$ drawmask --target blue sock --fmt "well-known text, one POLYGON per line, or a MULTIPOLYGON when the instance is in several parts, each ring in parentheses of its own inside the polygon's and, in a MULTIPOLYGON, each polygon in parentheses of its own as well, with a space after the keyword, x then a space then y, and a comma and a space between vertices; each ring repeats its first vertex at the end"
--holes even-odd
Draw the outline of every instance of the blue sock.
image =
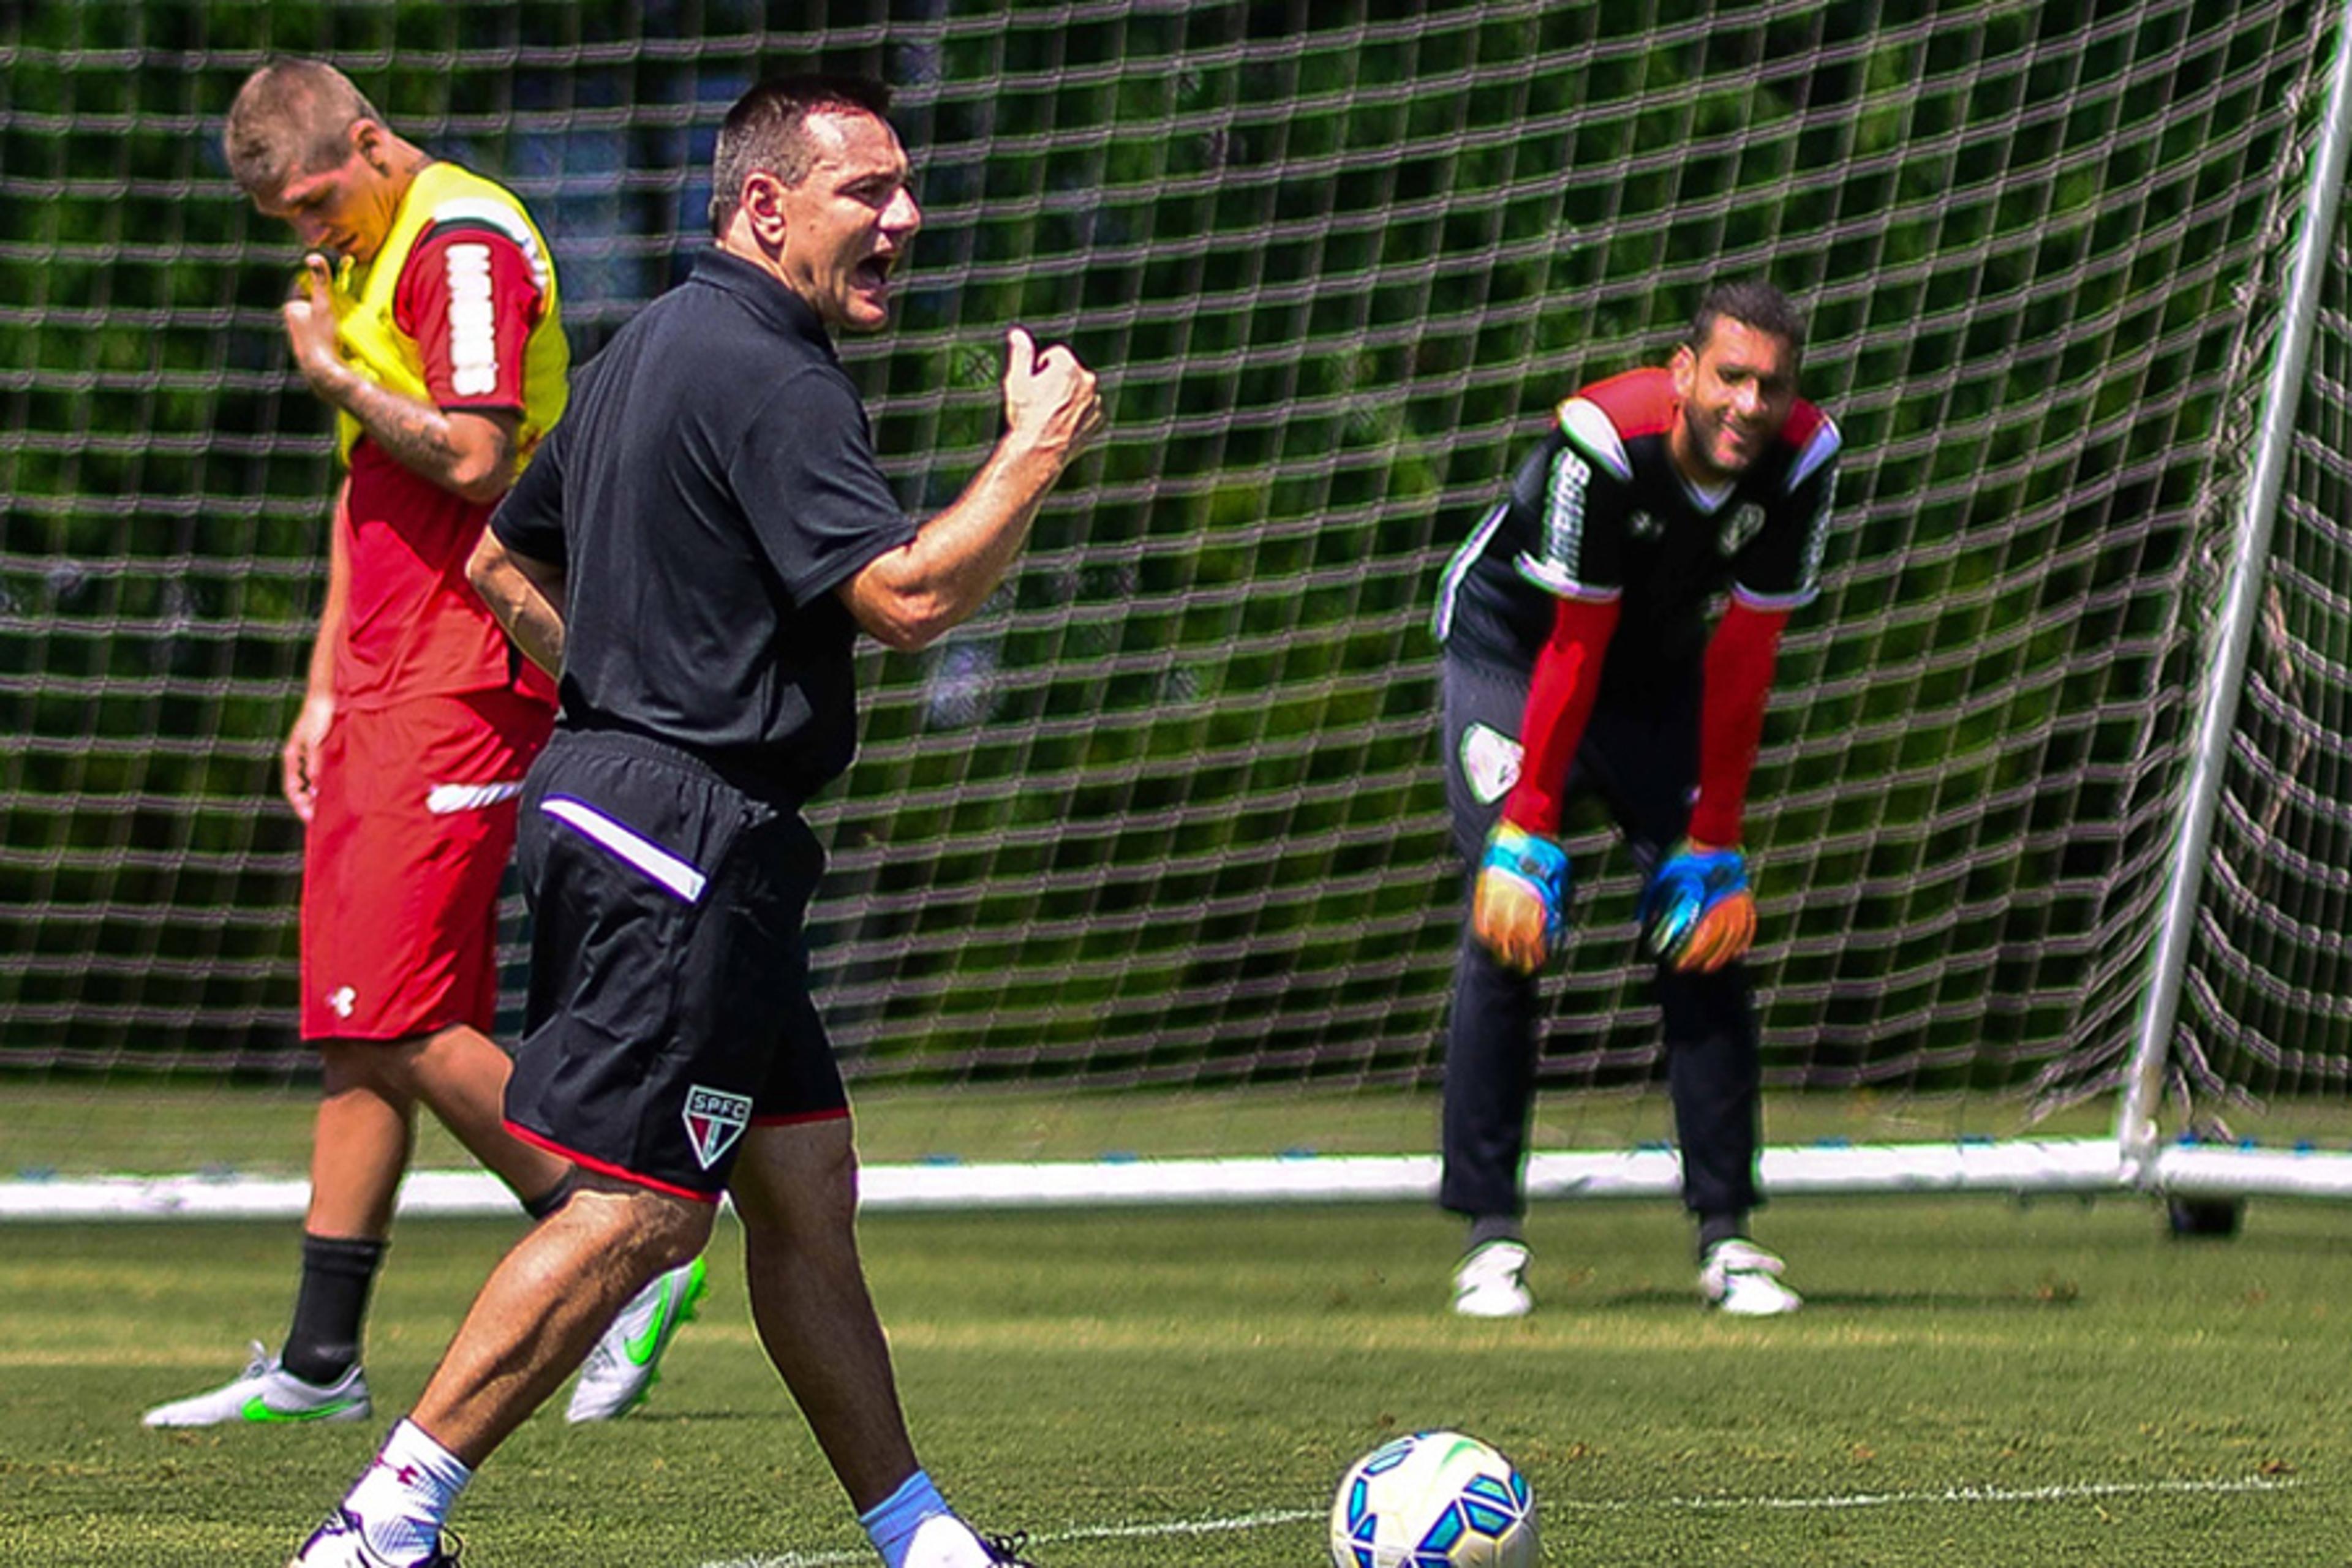
POLYGON ((888 1497, 858 1517, 887 1568, 900 1568, 914 1532, 926 1519, 950 1511, 927 1473, 919 1468, 888 1497))

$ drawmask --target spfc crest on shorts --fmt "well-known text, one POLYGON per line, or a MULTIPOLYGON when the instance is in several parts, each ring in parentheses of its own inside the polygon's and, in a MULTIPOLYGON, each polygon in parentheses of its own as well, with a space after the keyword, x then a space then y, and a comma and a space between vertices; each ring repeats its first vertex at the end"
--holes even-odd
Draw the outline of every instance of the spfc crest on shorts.
POLYGON ((751 1097, 691 1086, 682 1115, 695 1155, 704 1169, 710 1169, 733 1144, 749 1124, 751 1110, 751 1097))

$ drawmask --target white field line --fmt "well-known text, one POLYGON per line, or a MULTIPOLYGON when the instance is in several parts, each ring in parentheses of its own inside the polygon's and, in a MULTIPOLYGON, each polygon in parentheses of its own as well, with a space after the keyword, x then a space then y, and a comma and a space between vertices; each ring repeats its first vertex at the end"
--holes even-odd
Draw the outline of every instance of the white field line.
MULTIPOLYGON (((1327 1510, 1269 1510, 1228 1518, 1143 1524, 1076 1528, 1031 1537, 1035 1544, 1097 1540, 1157 1538, 1228 1533, 1324 1518, 1327 1510)), ((870 1564, 877 1560, 870 1547, 856 1550, 806 1553, 789 1552, 780 1556, 730 1560, 705 1564, 701 1568, 817 1568, 847 1563, 870 1564)))
POLYGON ((1542 1499, 1538 1507, 1545 1511, 1622 1512, 1649 1510, 1697 1511, 1718 1510, 1829 1510, 1905 1506, 1991 1503, 2042 1503, 2134 1496, 2268 1492, 2290 1489, 2296 1484, 2292 1479, 2252 1478, 2238 1480, 2075 1484, 2019 1489, 1958 1487, 1940 1489, 1804 1497, 1723 1498, 1692 1497, 1653 1501, 1542 1499))
MULTIPOLYGON (((2156 1495, 2257 1493, 2291 1489, 2296 1483, 2291 1479, 2251 1478, 2239 1480, 2076 1484, 2022 1489, 1958 1487, 1940 1489, 1802 1497, 1688 1497, 1660 1500, 1595 1500, 1549 1497, 1538 1502, 1542 1512, 1710 1511, 1759 1510, 1825 1510, 1890 1507, 1994 1503, 2027 1504, 2156 1495)), ((1164 1538, 1237 1532, 1325 1518, 1325 1509, 1265 1511, 1225 1518, 1070 1529, 1034 1536, 1035 1544, 1118 1539, 1164 1538)), ((835 1568, 845 1564, 870 1564, 875 1561, 871 1549, 861 1549, 727 1560, 704 1563, 700 1568, 835 1568)))

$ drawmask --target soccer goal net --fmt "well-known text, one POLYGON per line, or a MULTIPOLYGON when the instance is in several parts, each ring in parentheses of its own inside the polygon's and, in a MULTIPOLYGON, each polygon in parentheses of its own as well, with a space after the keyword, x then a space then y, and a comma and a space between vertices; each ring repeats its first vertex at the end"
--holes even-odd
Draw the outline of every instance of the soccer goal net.
MULTIPOLYGON (((1748 816, 1764 912, 1757 970, 1775 1142, 1974 1148, 2085 1139, 2058 1184, 2111 1180, 2229 573, 2326 119, 2341 6, 2315 0, 1392 5, 1110 3, 336 5, 154 2, 7 7, 0 39, 0 1091, 12 1104, 0 1162, 23 1171, 267 1165, 247 1089, 275 1089, 297 1170, 309 1058, 292 1034, 300 834, 275 784, 323 583, 329 424, 288 363, 278 320, 293 241, 239 201, 216 153, 220 118, 244 73, 275 52, 332 58, 411 140, 504 180, 533 208, 555 252, 578 358, 675 279, 703 239, 709 150, 727 104, 765 71, 825 67, 887 79, 927 218, 891 330, 842 345, 908 508, 949 502, 993 439, 1003 329, 1067 342, 1104 375, 1110 429, 1045 508, 1022 566, 980 617, 920 658, 866 652, 863 757, 814 811, 833 861, 811 928, 823 995, 874 1159, 1429 1154, 1461 889, 1441 810, 1430 612, 1437 574, 1569 390, 1664 355, 1709 283, 1769 278, 1810 310, 1805 389, 1846 432, 1827 590, 1790 629, 1748 816)), ((2164 1132, 2352 1142, 2352 1009, 2342 971, 2351 864, 2346 257, 2330 231, 2320 310, 2176 1013, 2152 1078, 2164 1132)), ((1572 842, 1584 891, 1540 1061, 1539 1143, 1641 1163, 1671 1137, 1656 1019, 1631 945, 1632 867, 1591 824, 1572 842)))

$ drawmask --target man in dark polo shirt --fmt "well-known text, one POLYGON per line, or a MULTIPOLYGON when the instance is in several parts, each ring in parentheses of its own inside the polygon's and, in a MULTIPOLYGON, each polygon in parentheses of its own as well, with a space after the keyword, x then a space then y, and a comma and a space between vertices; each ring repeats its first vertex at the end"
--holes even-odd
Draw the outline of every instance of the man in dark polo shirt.
POLYGON ((721 1194, 731 1194, 746 1232, 747 1273, 761 1337, 888 1568, 972 1568, 1017 1561, 1013 1543, 983 1541, 950 1511, 916 1460, 856 1245, 856 1172, 845 1095, 809 989, 801 921, 824 859, 798 807, 850 763, 856 741, 852 645, 861 630, 900 650, 921 647, 975 611, 1007 573, 1045 495, 1102 420, 1094 378, 1068 351, 1009 332, 1003 439, 956 503, 919 525, 904 516, 879 468, 858 395, 835 359, 829 332, 879 329, 919 215, 878 85, 803 76, 764 82, 733 106, 713 161, 715 247, 686 283, 643 310, 577 379, 569 409, 496 518, 472 564, 473 581, 522 651, 560 676, 563 716, 525 788, 520 858, 535 921, 528 1025, 506 1103, 513 1131, 575 1162, 578 1191, 496 1269, 412 1414, 296 1562, 345 1568, 425 1568, 446 1563, 441 1523, 475 1468, 558 1385, 639 1285, 701 1251, 721 1194))

